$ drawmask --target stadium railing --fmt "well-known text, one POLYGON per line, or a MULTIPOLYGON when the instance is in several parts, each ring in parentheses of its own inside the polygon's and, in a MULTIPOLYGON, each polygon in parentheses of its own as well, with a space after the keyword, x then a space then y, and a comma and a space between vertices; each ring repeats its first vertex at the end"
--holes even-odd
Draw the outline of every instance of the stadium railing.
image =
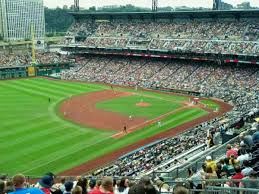
POLYGON ((154 171, 153 173, 153 177, 162 176, 162 177, 166 177, 183 178, 188 177, 188 169, 197 170, 202 168, 202 165, 205 161, 207 156, 211 156, 212 158, 213 159, 221 157, 226 154, 226 145, 229 144, 233 144, 239 140, 239 136, 237 136, 224 144, 223 144, 210 152, 209 152, 206 154, 201 156, 197 159, 194 161, 190 163, 186 163, 176 168, 170 172, 160 171, 154 171))

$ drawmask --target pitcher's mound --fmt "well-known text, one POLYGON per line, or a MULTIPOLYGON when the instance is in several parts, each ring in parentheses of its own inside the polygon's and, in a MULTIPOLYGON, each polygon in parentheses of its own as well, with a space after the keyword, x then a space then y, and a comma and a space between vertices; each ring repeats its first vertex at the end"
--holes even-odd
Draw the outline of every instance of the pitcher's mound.
POLYGON ((136 104, 136 106, 141 107, 147 107, 151 106, 151 104, 144 102, 140 102, 136 104))

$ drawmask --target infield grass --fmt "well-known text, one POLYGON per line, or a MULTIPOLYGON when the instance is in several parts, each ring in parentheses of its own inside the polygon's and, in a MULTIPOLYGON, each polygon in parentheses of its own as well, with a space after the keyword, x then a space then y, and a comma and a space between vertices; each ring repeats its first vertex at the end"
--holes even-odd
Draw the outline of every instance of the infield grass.
POLYGON ((137 93, 135 95, 131 96, 118 98, 105 101, 96 104, 97 109, 102 109, 107 111, 116 112, 126 115, 133 115, 133 117, 144 117, 150 119, 152 119, 181 107, 181 104, 177 103, 177 102, 161 99, 154 97, 150 97, 142 96, 137 93), (135 105, 140 102, 144 102, 149 104, 151 106, 145 107, 140 107, 135 105))
MULTIPOLYGON (((94 92, 110 88, 104 85, 102 85, 49 80, 41 78, 35 78, 33 79, 12 80, 0 81, 0 152, 1 156, 0 165, 0 172, 12 175, 19 173, 30 175, 40 176, 49 171, 58 173, 123 147, 167 130, 171 128, 208 114, 206 111, 196 108, 180 110, 162 120, 162 127, 159 128, 156 124, 148 126, 143 129, 127 135, 120 139, 115 140, 111 137, 115 132, 83 127, 64 120, 57 115, 58 106, 61 101, 74 95, 79 95, 88 92, 94 92)), ((169 110, 157 98, 179 101, 184 101, 183 97, 179 99, 175 96, 168 95, 149 92, 143 92, 150 97, 143 97, 147 100, 151 100, 154 107, 146 116, 152 118, 161 113, 169 110), (163 111, 155 110, 163 107, 163 111)), ((170 102, 170 106, 176 108, 179 104, 170 102)), ((134 114, 145 115, 140 110, 134 114)), ((132 106, 130 109, 130 115, 134 110, 132 106)), ((122 105, 126 99, 121 98, 122 105)), ((129 114, 128 109, 124 114, 129 114)), ((118 105, 115 109, 120 109, 118 105)), ((136 102, 132 99, 133 104, 136 102)))

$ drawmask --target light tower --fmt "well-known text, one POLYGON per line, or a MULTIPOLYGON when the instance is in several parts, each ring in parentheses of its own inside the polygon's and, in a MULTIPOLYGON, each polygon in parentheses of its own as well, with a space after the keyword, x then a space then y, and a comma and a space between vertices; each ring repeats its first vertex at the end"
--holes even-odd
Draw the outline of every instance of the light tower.
POLYGON ((152 0, 152 10, 153 12, 157 12, 158 4, 158 0, 152 0))
POLYGON ((79 0, 74 0, 74 9, 75 11, 79 11, 79 0))

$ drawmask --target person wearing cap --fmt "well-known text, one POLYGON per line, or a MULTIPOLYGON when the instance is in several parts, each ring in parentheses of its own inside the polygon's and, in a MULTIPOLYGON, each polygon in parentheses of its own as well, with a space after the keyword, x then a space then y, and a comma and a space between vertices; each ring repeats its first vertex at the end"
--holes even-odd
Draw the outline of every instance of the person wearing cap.
POLYGON ((74 183, 70 181, 68 181, 64 184, 65 188, 65 192, 64 190, 63 194, 71 194, 72 192, 72 188, 73 190, 74 183))
POLYGON ((26 186, 25 176, 21 174, 16 174, 18 175, 15 175, 12 179, 13 184, 15 188, 15 191, 8 193, 11 194, 43 194, 45 193, 41 190, 37 188, 28 188, 24 187, 26 186))
POLYGON ((43 176, 36 186, 37 187, 42 190, 45 194, 51 194, 51 188, 53 184, 53 177, 48 175, 44 175, 46 176, 43 176))
POLYGON ((92 178, 91 180, 90 178, 89 187, 89 192, 93 191, 96 187, 96 180, 92 178))
POLYGON ((207 156, 206 159, 206 163, 205 161, 207 169, 208 167, 212 169, 212 171, 215 171, 217 166, 215 161, 213 161, 211 156, 207 156))
POLYGON ((100 189, 95 189, 88 193, 91 194, 114 194, 113 191, 113 181, 112 177, 104 177, 101 182, 101 184, 99 188, 100 189))

